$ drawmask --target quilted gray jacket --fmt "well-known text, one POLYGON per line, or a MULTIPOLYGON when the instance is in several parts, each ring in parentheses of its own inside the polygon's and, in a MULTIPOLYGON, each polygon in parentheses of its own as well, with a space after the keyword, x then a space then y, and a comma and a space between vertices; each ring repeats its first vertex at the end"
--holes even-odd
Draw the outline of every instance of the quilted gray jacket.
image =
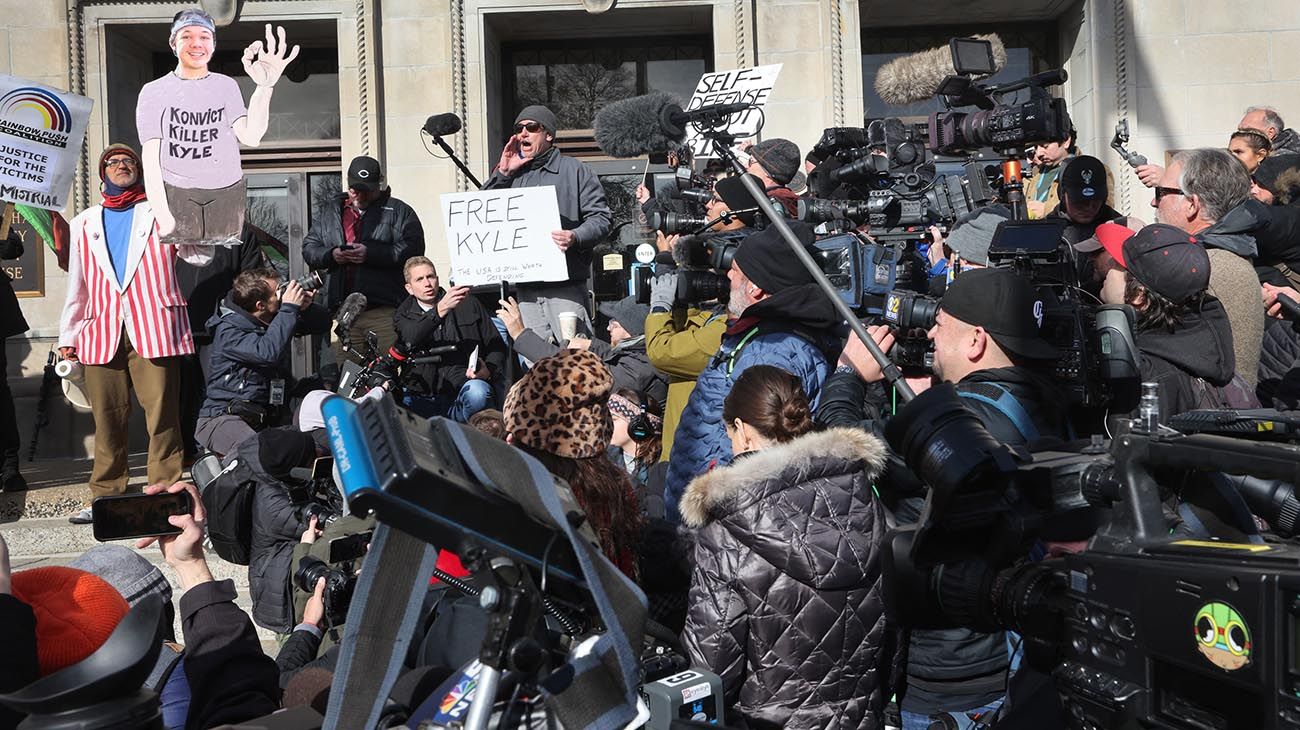
POLYGON ((904 635, 885 619, 880 581, 880 547, 885 535, 885 510, 873 497, 871 483, 885 461, 885 445, 860 429, 838 428, 806 435, 785 444, 749 454, 729 466, 698 476, 687 488, 680 506, 684 525, 699 530, 683 642, 694 666, 703 666, 722 676, 730 721, 750 727, 823 728, 883 728, 882 710, 896 686, 906 659, 904 635))

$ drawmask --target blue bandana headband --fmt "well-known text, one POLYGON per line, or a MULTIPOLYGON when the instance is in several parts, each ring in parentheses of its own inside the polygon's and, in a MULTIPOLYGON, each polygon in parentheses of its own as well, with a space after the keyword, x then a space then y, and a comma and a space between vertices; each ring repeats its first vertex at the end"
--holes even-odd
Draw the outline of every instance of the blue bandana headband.
POLYGON ((169 44, 174 47, 176 37, 183 28, 191 26, 199 26, 205 28, 215 36, 216 27, 211 17, 199 10, 182 11, 174 21, 171 27, 169 39, 169 44))

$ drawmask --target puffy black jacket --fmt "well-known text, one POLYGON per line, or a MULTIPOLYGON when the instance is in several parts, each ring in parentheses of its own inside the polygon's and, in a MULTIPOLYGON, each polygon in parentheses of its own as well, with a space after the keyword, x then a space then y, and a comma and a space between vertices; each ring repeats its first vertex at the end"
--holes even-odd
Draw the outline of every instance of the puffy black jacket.
MULTIPOLYGON (((416 366, 412 386, 415 391, 428 395, 440 395, 454 399, 467 379, 465 374, 469 357, 475 347, 479 347, 479 361, 486 364, 493 379, 503 373, 507 356, 507 349, 485 308, 472 296, 466 298, 444 318, 439 316, 436 308, 425 313, 413 296, 408 296, 398 307, 394 315, 394 326, 400 343, 415 349, 425 349, 438 346, 456 345, 456 351, 442 356, 441 362, 416 366)), ((440 288, 435 301, 440 301, 447 292, 440 288)))
POLYGON ((363 211, 360 237, 367 249, 366 262, 360 265, 342 265, 334 261, 332 250, 345 242, 342 220, 343 207, 348 195, 341 192, 313 223, 303 242, 303 259, 311 268, 329 270, 326 304, 333 312, 348 294, 359 291, 365 295, 369 306, 383 305, 396 307, 406 296, 402 268, 406 260, 425 253, 424 233, 418 216, 409 205, 391 196, 391 190, 386 190, 363 211))
POLYGON ((1233 379, 1235 368, 1233 341, 1234 334, 1223 306, 1216 298, 1207 296, 1200 313, 1186 315, 1172 332, 1164 328, 1141 329, 1135 333, 1135 341, 1140 354, 1139 368, 1142 382, 1157 382, 1159 389, 1161 415, 1167 417, 1201 407, 1194 382, 1196 378, 1204 379, 1209 385, 1220 388, 1226 386, 1233 379))
POLYGON ((1256 392, 1264 407, 1276 408, 1280 410, 1300 410, 1300 333, 1291 322, 1271 318, 1266 326, 1260 361, 1258 386, 1256 392))
POLYGON ((883 464, 886 449, 880 441, 858 429, 835 429, 806 435, 788 443, 744 456, 729 466, 698 476, 688 487, 680 505, 684 524, 698 529, 684 645, 693 663, 720 674, 728 707, 749 728, 884 728, 882 710, 896 687, 904 654, 902 632, 886 622, 880 577, 886 511, 873 499, 871 484, 883 464))
MULTIPOLYGON (((924 714, 940 710, 983 705, 1001 696, 1008 659, 1004 633, 985 634, 965 629, 910 631, 907 672, 908 689, 903 701, 903 709, 924 714)), ((998 442, 1020 446, 1039 439, 1068 437, 1069 431, 1065 410, 1059 406, 1066 398, 1047 375, 1027 368, 1013 367, 982 370, 970 374, 954 386, 959 393, 984 397, 963 397, 963 403, 975 414, 998 442), (1009 392, 1023 408, 1037 439, 1028 438, 1014 421, 984 398, 996 399, 1000 392, 991 385, 1009 392)), ((853 426, 880 433, 890 413, 888 391, 878 383, 864 384, 854 373, 833 373, 822 390, 816 420, 830 426, 853 426)), ((897 504, 894 515, 900 525, 916 521, 926 487, 892 451, 877 487, 884 499, 897 504)))
POLYGON ((251 543, 248 578, 252 605, 252 618, 260 626, 279 633, 289 633, 295 624, 290 582, 293 569, 292 554, 305 528, 291 499, 288 485, 266 472, 259 459, 260 439, 250 437, 237 446, 233 456, 228 456, 222 464, 228 469, 233 459, 239 459, 255 482, 252 510, 251 543))
POLYGON ((324 333, 328 328, 330 318, 324 308, 314 304, 303 310, 293 304, 283 304, 268 326, 235 304, 229 294, 206 325, 213 336, 205 398, 199 417, 213 417, 225 413, 226 406, 235 399, 265 405, 270 403, 270 382, 276 378, 291 379, 291 358, 290 341, 294 335, 324 333))

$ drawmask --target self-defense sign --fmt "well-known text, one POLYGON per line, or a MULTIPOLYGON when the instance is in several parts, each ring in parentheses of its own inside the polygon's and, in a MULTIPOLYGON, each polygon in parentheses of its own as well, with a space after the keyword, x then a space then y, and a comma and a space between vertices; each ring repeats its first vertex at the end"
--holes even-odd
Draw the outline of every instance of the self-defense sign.
MULTIPOLYGON (((783 64, 773 64, 757 67, 707 73, 701 77, 685 110, 689 111, 709 106, 748 102, 756 107, 731 115, 725 129, 738 140, 755 136, 758 132, 762 117, 762 109, 768 99, 783 64)), ((688 135, 687 142, 696 158, 709 158, 715 156, 710 140, 703 136, 693 124, 688 135)))
POLYGON ((475 285, 496 283, 504 280, 518 282, 563 281, 568 278, 565 256, 552 239, 551 233, 561 228, 555 190, 552 186, 445 194, 441 196, 442 216, 450 252, 451 278, 457 285, 475 285))
POLYGON ((66 205, 93 103, 91 99, 10 76, 0 75, 0 200, 53 210, 62 210, 66 205))

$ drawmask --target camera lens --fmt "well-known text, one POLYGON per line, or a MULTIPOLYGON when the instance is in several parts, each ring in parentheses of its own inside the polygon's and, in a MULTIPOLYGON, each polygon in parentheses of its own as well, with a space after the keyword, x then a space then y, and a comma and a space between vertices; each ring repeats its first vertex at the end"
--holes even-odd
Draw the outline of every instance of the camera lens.
POLYGON ((298 567, 293 576, 295 584, 300 590, 310 593, 314 592, 317 583, 321 578, 326 578, 330 572, 330 566, 320 559, 310 556, 304 556, 299 562, 298 567))
POLYGON ((678 297, 680 301, 701 302, 726 299, 729 294, 730 283, 727 277, 710 271, 682 270, 679 274, 679 288, 678 297))

